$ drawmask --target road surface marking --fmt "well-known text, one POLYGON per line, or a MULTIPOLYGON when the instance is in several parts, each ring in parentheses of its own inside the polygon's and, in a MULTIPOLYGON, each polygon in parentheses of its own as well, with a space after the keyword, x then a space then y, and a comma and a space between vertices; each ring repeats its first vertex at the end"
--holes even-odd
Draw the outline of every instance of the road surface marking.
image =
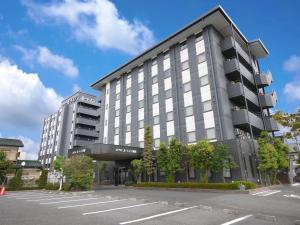
POLYGON ((68 197, 63 197, 49 198, 36 199, 28 200, 26 201, 33 202, 42 201, 49 200, 53 200, 64 199, 77 198, 82 196, 70 196, 68 197))
POLYGON ((275 190, 277 191, 270 192, 266 194, 260 195, 263 196, 267 196, 281 192, 281 190, 275 190))
POLYGON ((184 208, 177 210, 175 210, 159 214, 154 215, 147 217, 142 218, 130 221, 122 222, 119 224, 122 225, 133 223, 139 222, 152 219, 155 218, 167 215, 172 214, 179 212, 188 210, 194 208, 199 207, 197 206, 194 206, 190 207, 184 208))
POLYGON ((45 196, 45 194, 41 194, 39 195, 17 195, 11 196, 13 195, 8 195, 7 198, 15 198, 30 197, 34 197, 45 196))
POLYGON ((63 201, 49 202, 43 202, 39 204, 55 204, 68 202, 83 201, 97 199, 99 198, 84 198, 86 199, 82 199, 70 200, 63 201))
POLYGON ((271 190, 266 190, 268 191, 257 192, 253 194, 250 195, 259 195, 270 191, 271 190))
POLYGON ((289 195, 283 195, 284 197, 293 198, 299 198, 300 200, 300 196, 298 195, 291 194, 289 195))
POLYGON ((127 200, 129 199, 121 199, 119 200, 114 200, 106 201, 91 203, 84 204, 78 205, 74 205, 66 206, 58 207, 58 209, 72 208, 77 207, 87 206, 100 204, 109 203, 117 202, 127 200))
POLYGON ((248 218, 252 216, 253 215, 246 215, 248 216, 241 217, 227 222, 220 225, 229 225, 239 222, 248 218))
POLYGON ((149 203, 146 203, 135 205, 128 206, 115 208, 111 209, 104 210, 91 212, 81 214, 83 215, 87 215, 101 213, 113 211, 125 209, 138 207, 143 206, 145 206, 160 203, 158 202, 153 202, 149 203))
POLYGON ((18 199, 22 199, 23 200, 32 199, 45 198, 49 197, 49 198, 57 196, 58 195, 42 195, 40 196, 33 196, 19 197, 15 198, 18 199))

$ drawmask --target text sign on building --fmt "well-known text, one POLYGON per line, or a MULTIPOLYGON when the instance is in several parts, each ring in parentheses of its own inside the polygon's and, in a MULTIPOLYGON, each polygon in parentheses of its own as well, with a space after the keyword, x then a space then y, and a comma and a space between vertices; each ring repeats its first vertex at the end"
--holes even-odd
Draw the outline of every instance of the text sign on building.
POLYGON ((119 152, 128 153, 137 154, 137 150, 133 149, 125 148, 117 148, 116 147, 115 152, 119 152))

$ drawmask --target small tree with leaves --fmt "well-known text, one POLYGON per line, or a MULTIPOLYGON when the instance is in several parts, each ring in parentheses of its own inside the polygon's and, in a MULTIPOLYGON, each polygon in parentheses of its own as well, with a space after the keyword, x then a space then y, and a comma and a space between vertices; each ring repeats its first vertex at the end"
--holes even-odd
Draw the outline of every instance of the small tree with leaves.
POLYGON ((213 155, 214 147, 208 140, 202 140, 197 143, 189 146, 189 150, 190 163, 194 168, 198 170, 198 173, 200 173, 200 178, 198 175, 198 180, 203 182, 206 183, 208 182, 209 169, 211 168, 212 164, 213 155))
MULTIPOLYGON (((212 160, 212 171, 218 173, 223 173, 223 170, 226 169, 232 169, 237 167, 237 165, 234 161, 233 158, 228 149, 228 146, 224 144, 219 144, 214 148, 212 160)), ((223 182, 225 182, 225 180, 223 174, 222 175, 223 182)))
POLYGON ((166 181, 169 182, 174 182, 176 172, 183 170, 181 166, 183 153, 182 150, 182 144, 174 137, 173 137, 170 142, 168 147, 166 147, 164 143, 161 144, 156 156, 157 158, 157 163, 161 171, 165 172, 166 176, 166 181))
POLYGON ((153 173, 153 139, 151 130, 150 126, 146 126, 145 128, 144 141, 143 162, 143 165, 148 178, 149 183, 151 180, 151 176, 153 173))
POLYGON ((134 179, 134 182, 139 183, 141 179, 141 175, 143 171, 143 164, 142 160, 138 159, 135 159, 131 161, 129 170, 131 173, 134 179))
POLYGON ((6 174, 7 176, 7 173, 11 172, 13 168, 13 163, 9 160, 7 160, 5 152, 0 150, 0 184, 4 185, 7 179, 6 174))
POLYGON ((43 169, 40 176, 38 180, 38 186, 41 188, 45 188, 46 184, 47 184, 48 172, 47 170, 43 169))
POLYGON ((65 157, 60 155, 54 160, 54 168, 59 174, 60 185, 59 186, 59 190, 62 190, 63 182, 64 173, 63 168, 63 164, 65 160, 65 157))

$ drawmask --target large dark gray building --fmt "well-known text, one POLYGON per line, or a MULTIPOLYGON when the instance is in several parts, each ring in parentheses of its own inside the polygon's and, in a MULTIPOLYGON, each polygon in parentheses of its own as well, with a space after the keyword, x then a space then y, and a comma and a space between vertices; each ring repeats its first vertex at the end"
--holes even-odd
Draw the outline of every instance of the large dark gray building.
MULTIPOLYGON (((167 142, 173 135, 186 144, 191 144, 203 139, 207 139, 212 142, 225 142, 231 147, 231 151, 239 165, 237 169, 223 174, 227 177, 233 178, 257 180, 259 176, 256 169, 257 163, 256 152, 257 144, 255 140, 263 129, 272 132, 278 130, 277 123, 271 118, 269 109, 273 107, 277 100, 275 92, 267 93, 264 89, 272 83, 272 73, 260 71, 259 59, 267 57, 269 53, 259 38, 249 42, 226 13, 221 7, 216 7, 190 24, 130 61, 92 84, 93 88, 101 92, 102 100, 99 142, 110 145, 140 147, 144 147, 144 125, 150 125, 153 129, 154 147, 158 149, 160 142, 167 142)), ((191 178, 195 177, 192 167, 190 173, 191 178)))
POLYGON ((44 122, 42 130, 40 149, 38 158, 44 167, 50 167, 57 155, 67 155, 69 149, 72 149, 93 144, 99 137, 99 127, 100 105, 97 101, 96 96, 85 93, 79 91, 62 101, 61 106, 57 112, 44 119, 44 122))

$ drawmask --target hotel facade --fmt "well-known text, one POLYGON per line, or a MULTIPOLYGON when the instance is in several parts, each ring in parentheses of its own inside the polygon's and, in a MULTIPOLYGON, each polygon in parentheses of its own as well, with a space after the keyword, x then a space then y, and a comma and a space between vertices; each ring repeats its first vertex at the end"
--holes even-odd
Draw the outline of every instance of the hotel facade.
MULTIPOLYGON (((100 131, 99 141, 102 145, 117 146, 125 146, 139 148, 144 148, 144 127, 148 125, 152 127, 154 148, 158 148, 161 142, 167 143, 173 135, 184 144, 192 144, 203 139, 207 139, 211 142, 226 143, 239 166, 226 176, 232 179, 248 179, 255 180, 259 179, 256 154, 257 144, 255 140, 262 131, 275 132, 278 128, 277 123, 270 117, 270 110, 277 101, 276 92, 267 92, 266 88, 272 83, 272 73, 260 71, 259 60, 270 54, 260 40, 248 41, 222 8, 218 6, 190 24, 109 74, 104 76, 91 86, 101 92, 100 131)), ((191 178, 194 173, 191 168, 191 178)))

